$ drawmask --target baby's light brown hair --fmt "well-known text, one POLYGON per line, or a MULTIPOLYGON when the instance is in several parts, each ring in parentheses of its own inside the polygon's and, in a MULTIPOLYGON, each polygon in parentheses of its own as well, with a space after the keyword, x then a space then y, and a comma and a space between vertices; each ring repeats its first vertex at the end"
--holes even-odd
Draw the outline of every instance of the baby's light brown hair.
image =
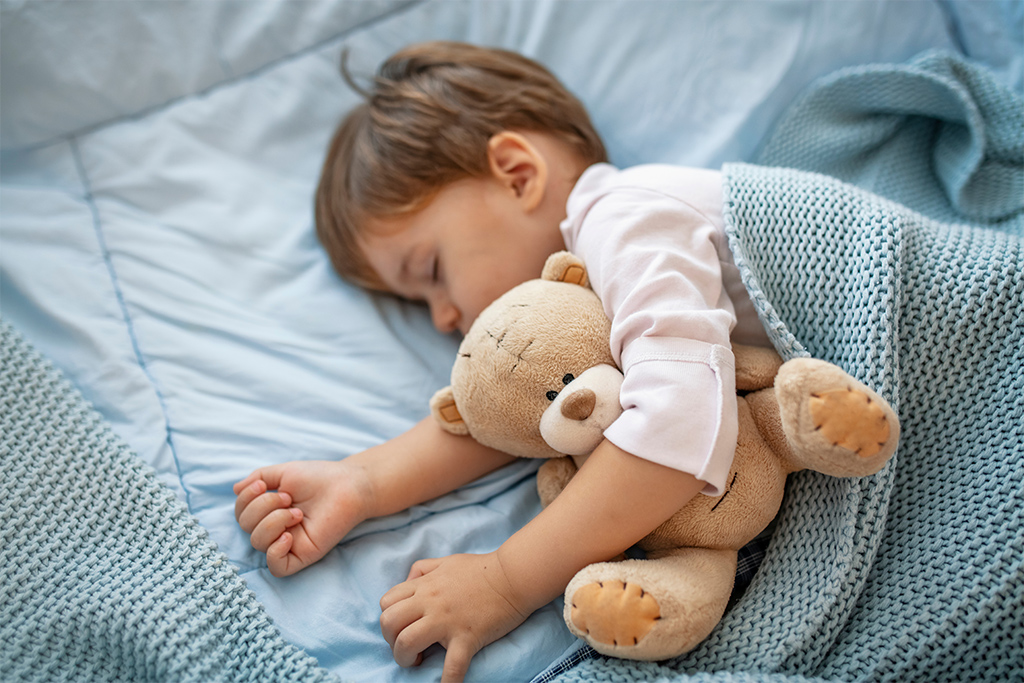
POLYGON ((367 219, 393 217, 421 209, 441 188, 454 181, 489 174, 487 140, 501 131, 527 131, 551 134, 566 143, 585 166, 607 160, 605 149, 583 105, 541 64, 513 52, 452 42, 430 42, 407 47, 384 61, 367 92, 355 85, 342 62, 342 72, 347 82, 363 95, 366 100, 348 113, 339 126, 328 149, 315 199, 315 219, 318 236, 338 273, 351 283, 374 290, 384 290, 383 282, 364 257, 355 237, 367 219))

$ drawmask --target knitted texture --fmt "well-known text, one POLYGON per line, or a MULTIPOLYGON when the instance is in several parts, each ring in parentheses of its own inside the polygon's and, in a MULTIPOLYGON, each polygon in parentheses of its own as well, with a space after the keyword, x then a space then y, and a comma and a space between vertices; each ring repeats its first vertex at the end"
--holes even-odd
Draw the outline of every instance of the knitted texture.
POLYGON ((1024 169, 1021 164, 1021 151, 1024 147, 1024 112, 1019 95, 1001 85, 987 70, 944 51, 928 51, 906 65, 873 65, 847 68, 821 80, 778 124, 760 152, 759 163, 816 172, 839 178, 903 204, 934 219, 954 223, 992 224, 1018 216, 1024 202, 1024 169))
POLYGON ((126 446, 74 388, 10 326, 0 320, 0 527, 5 531, 0 556, 0 681, 65 681, 328 681, 334 678, 307 655, 285 642, 240 576, 182 504, 126 446))
POLYGON ((805 471, 791 477, 767 558, 744 597, 700 647, 680 659, 661 664, 586 657, 553 679, 559 681, 905 680, 909 681, 1024 680, 1024 183, 1024 104, 981 69, 955 56, 931 53, 907 66, 858 67, 824 80, 788 113, 767 145, 762 162, 827 172, 870 187, 874 192, 817 173, 738 164, 726 166, 725 215, 732 251, 764 324, 783 356, 809 355, 837 363, 892 402, 901 418, 901 445, 893 461, 876 476, 844 481, 805 471))

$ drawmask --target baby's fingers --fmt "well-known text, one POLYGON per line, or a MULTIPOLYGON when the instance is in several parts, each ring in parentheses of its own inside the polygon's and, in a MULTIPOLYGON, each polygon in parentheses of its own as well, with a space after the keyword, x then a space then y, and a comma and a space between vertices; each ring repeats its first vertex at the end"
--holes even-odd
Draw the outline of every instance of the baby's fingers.
POLYGON ((268 547, 266 552, 268 568, 272 575, 276 577, 283 577, 288 576, 304 568, 305 564, 295 555, 290 553, 294 540, 292 533, 284 532, 277 540, 268 547))
POLYGON ((261 520, 251 532, 251 543, 254 548, 263 552, 267 552, 272 544, 278 541, 286 529, 296 525, 302 521, 302 512, 296 508, 286 508, 272 511, 261 520))
POLYGON ((406 581, 410 581, 425 575, 436 569, 440 565, 443 558, 436 558, 434 559, 425 559, 417 561, 413 564, 407 577, 406 581))
MULTIPOLYGON (((402 600, 383 610, 380 619, 381 632, 389 646, 395 651, 398 646, 398 640, 402 633, 423 618, 423 608, 411 600, 402 600)), ((421 652, 427 646, 423 646, 417 653, 421 652)), ((396 653, 396 661, 399 661, 396 653)))
POLYGON ((382 596, 379 604, 382 612, 386 611, 398 603, 411 597, 415 594, 415 586, 407 581, 393 587, 382 596))
POLYGON ((242 480, 235 483, 232 488, 233 492, 236 496, 240 494, 241 491, 254 482, 261 479, 258 470, 251 473, 242 480))
POLYGON ((233 490, 236 495, 236 499, 234 508, 236 520, 240 520, 242 513, 245 509, 253 500, 267 491, 266 483, 259 479, 253 480, 253 474, 250 477, 234 485, 233 490))
POLYGON ((438 641, 438 637, 432 632, 427 619, 419 619, 402 630, 395 639, 393 647, 393 656, 398 665, 406 668, 419 665, 422 661, 422 652, 438 641))
POLYGON ((265 484, 265 490, 269 489, 272 490, 279 487, 282 476, 289 463, 275 465, 261 468, 253 471, 247 477, 233 485, 233 492, 237 495, 248 486, 254 482, 261 481, 265 484))
POLYGON ((268 566, 273 574, 276 576, 280 575, 279 572, 287 570, 287 561, 289 553, 293 545, 294 538, 291 533, 284 532, 267 548, 266 553, 268 566))
POLYGON ((476 651, 472 645, 460 640, 448 644, 440 683, 462 683, 466 675, 471 660, 476 651))
POLYGON ((262 520, 274 511, 287 508, 292 504, 292 498, 289 494, 282 492, 266 492, 256 495, 255 491, 261 488, 262 482, 257 482, 244 490, 236 503, 236 518, 241 528, 247 533, 251 533, 262 520), (244 495, 249 501, 242 505, 244 495))

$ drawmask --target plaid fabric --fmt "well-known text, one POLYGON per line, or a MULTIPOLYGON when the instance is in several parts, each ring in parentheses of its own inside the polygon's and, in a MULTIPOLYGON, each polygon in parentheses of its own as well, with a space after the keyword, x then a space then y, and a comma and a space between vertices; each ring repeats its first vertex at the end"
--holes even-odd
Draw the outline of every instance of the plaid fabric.
POLYGON ((727 612, 739 601, 754 578, 763 561, 775 527, 774 521, 754 539, 738 551, 737 569, 733 591, 727 607, 727 612))

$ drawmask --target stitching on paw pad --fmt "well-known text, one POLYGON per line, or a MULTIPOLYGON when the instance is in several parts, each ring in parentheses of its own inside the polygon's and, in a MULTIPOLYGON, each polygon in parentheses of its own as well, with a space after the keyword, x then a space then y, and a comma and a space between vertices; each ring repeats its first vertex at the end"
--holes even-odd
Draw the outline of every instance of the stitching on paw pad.
POLYGON ((571 619, 576 627, 596 642, 616 646, 636 646, 651 630, 660 618, 660 608, 653 596, 637 585, 615 580, 588 584, 577 590, 572 599, 571 619))
POLYGON ((871 457, 879 452, 890 436, 890 427, 883 408, 866 394, 852 388, 843 389, 812 394, 809 400, 811 416, 815 429, 821 436, 834 445, 847 449, 862 457, 871 457))

